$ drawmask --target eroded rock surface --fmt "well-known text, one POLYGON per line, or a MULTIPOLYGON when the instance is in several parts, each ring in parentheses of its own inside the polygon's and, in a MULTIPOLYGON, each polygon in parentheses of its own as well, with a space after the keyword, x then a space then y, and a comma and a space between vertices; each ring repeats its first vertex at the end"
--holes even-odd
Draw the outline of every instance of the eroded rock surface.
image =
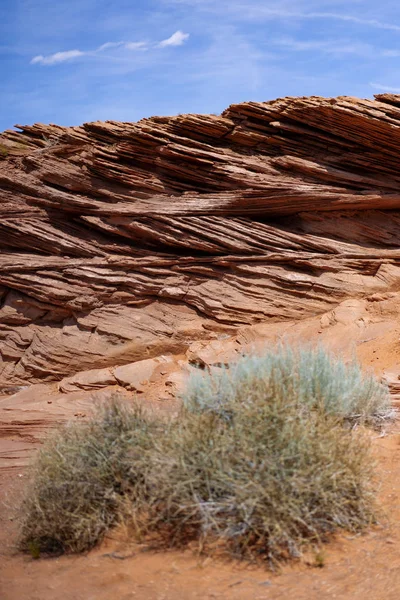
POLYGON ((400 176, 398 171, 400 140, 400 96, 378 95, 375 101, 350 98, 286 98, 264 103, 247 103, 231 106, 221 115, 188 115, 146 119, 137 123, 97 122, 73 128, 39 125, 19 127, 0 136, 0 385, 57 380, 84 370, 107 368, 170 353, 179 354, 195 341, 218 340, 233 333, 237 327, 262 322, 297 320, 330 311, 347 298, 362 299, 400 289, 400 176))

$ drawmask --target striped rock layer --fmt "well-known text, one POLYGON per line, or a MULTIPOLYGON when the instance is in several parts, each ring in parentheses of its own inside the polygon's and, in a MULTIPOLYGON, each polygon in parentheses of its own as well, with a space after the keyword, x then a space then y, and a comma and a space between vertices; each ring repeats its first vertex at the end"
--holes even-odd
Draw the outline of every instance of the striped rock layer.
POLYGON ((231 106, 221 115, 184 115, 145 119, 137 123, 97 122, 70 128, 48 125, 18 126, 18 131, 6 131, 0 137, 0 386, 26 381, 59 380, 77 371, 130 362, 185 349, 193 340, 218 339, 233 333, 240 326, 269 321, 297 320, 327 312, 348 298, 366 298, 400 289, 400 96, 385 94, 368 101, 347 97, 329 99, 317 97, 285 98, 263 103, 250 102, 231 106))

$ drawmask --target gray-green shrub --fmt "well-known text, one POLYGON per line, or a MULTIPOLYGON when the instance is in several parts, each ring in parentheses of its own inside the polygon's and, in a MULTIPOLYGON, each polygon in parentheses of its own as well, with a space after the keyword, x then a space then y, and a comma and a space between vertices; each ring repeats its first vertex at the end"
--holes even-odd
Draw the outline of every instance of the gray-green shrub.
POLYGON ((278 346, 261 354, 244 355, 227 368, 216 369, 211 373, 199 371, 191 377, 184 401, 190 410, 209 410, 220 413, 229 412, 232 403, 241 403, 252 402, 254 390, 268 402, 277 395, 281 395, 288 402, 296 401, 299 405, 322 409, 325 413, 354 421, 363 421, 376 422, 390 415, 391 406, 388 388, 371 373, 364 372, 358 363, 354 360, 348 364, 330 354, 321 347, 315 349, 307 347, 292 348, 288 346, 278 346))

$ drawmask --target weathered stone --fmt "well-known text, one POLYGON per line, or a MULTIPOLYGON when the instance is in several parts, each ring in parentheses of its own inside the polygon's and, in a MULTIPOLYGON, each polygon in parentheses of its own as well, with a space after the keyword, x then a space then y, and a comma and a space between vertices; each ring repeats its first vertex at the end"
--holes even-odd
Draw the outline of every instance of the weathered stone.
POLYGON ((115 368, 113 374, 117 382, 122 386, 132 391, 143 392, 158 367, 159 371, 165 363, 172 361, 172 357, 167 357, 163 356, 156 359, 151 359, 140 361, 115 368))
POLYGON ((232 339, 225 339, 228 336, 224 336, 223 340, 215 340, 208 342, 195 342, 189 346, 186 355, 189 363, 201 367, 201 368, 221 365, 231 361, 234 356, 241 350, 240 346, 236 340, 232 339))
POLYGON ((122 388, 109 387, 101 390, 85 391, 81 390, 70 393, 61 393, 56 390, 54 384, 37 384, 11 396, 0 398, 0 471, 25 466, 31 461, 33 452, 41 443, 51 429, 58 428, 60 424, 78 419, 91 415, 98 404, 103 403, 111 398, 117 389, 120 400, 132 401, 130 395, 122 388))
POLYGON ((270 102, 231 105, 221 116, 197 115, 145 119, 137 123, 98 122, 70 128, 38 124, 0 135, 3 150, 0 163, 0 387, 31 381, 58 381, 81 370, 108 367, 170 353, 184 353, 192 342, 210 340, 216 333, 262 322, 298 320, 328 312, 348 298, 361 299, 397 291, 400 285, 400 177, 398 173, 400 138, 400 95, 380 94, 373 100, 310 97, 278 99, 270 102))
POLYGON ((81 390, 99 389, 107 386, 116 385, 117 381, 110 369, 94 369, 91 370, 80 372, 71 377, 62 379, 58 386, 59 391, 66 393, 81 390))

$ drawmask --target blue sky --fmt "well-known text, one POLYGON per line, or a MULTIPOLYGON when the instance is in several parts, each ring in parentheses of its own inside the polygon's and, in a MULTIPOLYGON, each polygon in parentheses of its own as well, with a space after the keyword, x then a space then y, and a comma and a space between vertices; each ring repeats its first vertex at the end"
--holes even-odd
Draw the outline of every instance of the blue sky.
POLYGON ((175 114, 188 112, 219 113, 231 103, 249 100, 261 101, 288 95, 351 95, 367 97, 382 91, 400 91, 400 6, 396 0, 277 0, 0 0, 0 130, 19 124, 39 122, 73 125, 100 119, 134 121, 146 116, 175 114))

